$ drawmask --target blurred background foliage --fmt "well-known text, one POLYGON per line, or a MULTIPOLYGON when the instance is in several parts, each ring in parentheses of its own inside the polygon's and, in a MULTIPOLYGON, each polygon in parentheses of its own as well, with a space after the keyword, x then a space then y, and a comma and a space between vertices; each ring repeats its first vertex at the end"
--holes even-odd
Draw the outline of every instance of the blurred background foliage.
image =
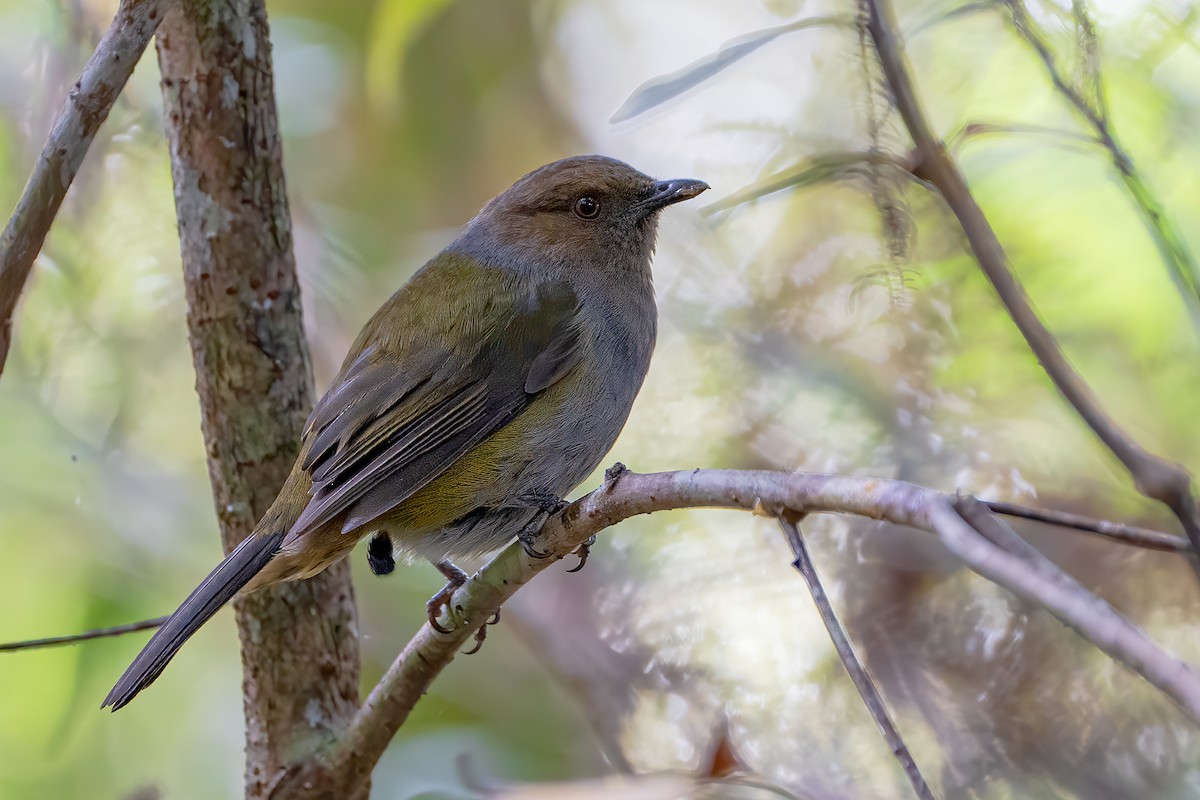
MULTIPOLYGON (((387 0, 351 3, 271 0, 270 13, 288 184, 318 384, 324 386, 366 316, 489 198, 531 167, 574 152, 607 152, 657 175, 704 177, 717 199, 824 152, 907 146, 852 28, 789 32, 654 114, 613 125, 608 120, 639 84, 706 56, 731 38, 815 14, 853 14, 853 3, 828 0, 387 0)), ((665 216, 656 266, 663 329, 651 375, 613 457, 640 471, 705 466, 795 468, 887 476, 1173 529, 1060 401, 979 273, 946 209, 924 190, 881 172, 856 181, 816 185, 708 216, 687 205, 665 216)), ((480 780, 463 778, 461 759, 486 783, 584 779, 618 771, 696 771, 721 729, 751 772, 811 798, 906 798, 908 789, 839 664, 772 523, 742 514, 703 511, 635 519, 606 534, 583 574, 553 570, 518 595, 481 655, 457 660, 421 702, 375 773, 377 797, 480 797, 480 780)), ((0 388, 0 641, 31 638, 142 619, 169 611, 219 557, 194 393, 154 55, 144 60, 98 137, 40 258, 17 317, 15 343, 0 388)), ((964 571, 929 537, 872 523, 823 518, 807 524, 819 569, 922 766, 944 798, 1182 798, 1200 795, 1200 736, 1167 701, 1043 614, 964 571)), ((1198 336, 1150 238, 1101 151, 1046 137, 992 135, 963 142, 960 161, 1038 309, 1115 416, 1151 449, 1200 470, 1198 336)), ((115 717, 96 707, 145 635, 0 657, 0 797, 121 797, 147 787, 170 799, 232 797, 240 793, 242 722, 234 625, 227 611, 204 629, 148 695, 115 717)), ((1113 125, 1194 252, 1200 247, 1200 11, 1179 0, 1107 0, 1093 4, 1113 125)), ((920 26, 955 7, 946 0, 899 2, 917 80, 937 130, 946 135, 968 122, 1084 130, 999 9, 920 26)), ((0 207, 12 208, 53 116, 114 10, 115 0, 0 0, 0 207)), ((1195 580, 1179 559, 1025 527, 1036 543, 1180 656, 1200 661, 1195 580)), ((424 618, 423 601, 441 582, 426 565, 376 580, 356 553, 366 683, 372 683, 424 618)), ((1029 5, 1069 77, 1083 69, 1068 2, 1047 0, 1029 5)), ((634 790, 591 786, 596 796, 638 797, 634 790)), ((725 788, 719 796, 772 796, 725 788)))

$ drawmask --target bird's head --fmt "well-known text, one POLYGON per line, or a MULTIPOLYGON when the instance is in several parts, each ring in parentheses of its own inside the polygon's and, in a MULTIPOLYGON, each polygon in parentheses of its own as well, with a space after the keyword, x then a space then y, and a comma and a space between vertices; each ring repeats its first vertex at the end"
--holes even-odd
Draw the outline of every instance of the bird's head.
POLYGON ((530 172, 484 206, 459 239, 459 249, 496 264, 531 270, 565 271, 578 278, 580 272, 601 272, 600 277, 616 277, 629 271, 647 271, 654 247, 659 212, 667 206, 696 196, 710 187, 702 181, 691 179, 656 180, 618 160, 596 155, 565 158, 530 172))

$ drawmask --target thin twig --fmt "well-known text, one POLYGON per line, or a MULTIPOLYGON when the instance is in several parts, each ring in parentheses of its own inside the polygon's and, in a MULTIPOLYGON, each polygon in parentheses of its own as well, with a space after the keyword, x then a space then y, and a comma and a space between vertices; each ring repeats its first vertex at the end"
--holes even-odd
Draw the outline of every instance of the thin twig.
POLYGON ((1176 535, 1130 525, 1097 519, 1073 513, 1027 507, 1013 503, 998 501, 983 501, 994 513, 1041 522, 1064 529, 1093 534, 1112 541, 1144 549, 1184 554, 1194 558, 1198 555, 1187 539, 1176 535))
POLYGON ((981 0, 977 2, 970 2, 936 14, 927 19, 920 22, 904 32, 905 37, 910 39, 946 22, 953 21, 977 13, 989 10, 1001 0, 981 0))
POLYGON ((0 652, 8 652, 71 644, 97 639, 117 636, 125 634, 159 627, 166 621, 167 616, 155 618, 106 628, 92 629, 83 633, 0 644, 0 652))
POLYGON ((1000 134, 1009 134, 1037 136, 1055 140, 1067 145, 1095 147, 1104 145, 1093 136, 1046 126, 971 122, 960 127, 946 139, 945 147, 949 153, 956 156, 965 143, 981 136, 1000 134))
POLYGON ((104 121, 163 17, 175 0, 121 0, 117 13, 57 115, 40 156, 34 167, 20 199, 0 239, 0 373, 4 367, 12 338, 12 317, 22 289, 62 202, 100 126, 104 121))
POLYGON ((909 180, 914 180, 913 165, 894 155, 881 151, 832 152, 815 156, 794 167, 770 174, 703 208, 702 213, 709 216, 725 212, 747 203, 787 189, 802 188, 827 181, 857 176, 871 176, 877 167, 890 167, 909 180))
MULTIPOLYGON (((1118 140, 1106 110, 1100 71, 1097 63, 1092 64, 1089 73, 1096 99, 1094 104, 1063 75, 1045 38, 1030 17, 1022 0, 1002 0, 1010 12, 1014 29, 1038 57, 1056 90, 1067 100, 1094 132, 1099 144, 1108 151, 1111 161, 1160 252, 1169 274, 1176 286, 1195 326, 1200 327, 1200 269, 1182 237, 1131 157, 1118 140)), ((1083 4, 1077 1, 1073 3, 1073 15, 1086 36, 1094 37, 1094 27, 1083 4)))
POLYGON ((924 800, 934 800, 934 795, 926 781, 888 711, 882 695, 855 652, 851 643, 834 610, 821 582, 797 521, 787 514, 777 520, 795 556, 793 565, 804 579, 840 659, 875 722, 896 759, 903 769, 916 795, 924 800))
POLYGON ((449 634, 439 634, 424 624, 371 692, 342 737, 314 761, 305 763, 278 781, 277 796, 287 796, 288 790, 307 782, 351 788, 366 780, 379 757, 422 695, 470 636, 519 588, 590 537, 628 517, 671 509, 709 507, 740 509, 779 518, 785 513, 844 513, 881 520, 934 533, 973 570, 1049 612, 1103 652, 1129 667, 1171 698, 1194 721, 1200 724, 1200 677, 1191 665, 1167 654, 1142 631, 1108 604, 1052 565, 1031 567, 1031 559, 997 545, 977 530, 955 509, 962 499, 901 481, 776 471, 694 470, 642 475, 629 472, 575 502, 543 527, 536 546, 551 557, 533 560, 516 542, 500 553, 456 592, 451 602, 463 624, 449 634))
MULTIPOLYGON (((881 66, 896 103, 913 140, 917 157, 915 173, 938 189, 960 223, 976 259, 1033 352, 1061 394, 1130 473, 1140 493, 1165 504, 1175 513, 1194 549, 1200 553, 1200 518, 1192 492, 1191 477, 1183 467, 1149 452, 1139 445, 1109 416, 1094 393, 1068 361, 1058 343, 1035 312, 1023 288, 1010 269, 1006 255, 991 226, 972 195, 959 168, 932 131, 912 83, 889 0, 868 0, 870 8, 868 27, 880 57, 881 66)), ((1188 561, 1200 578, 1200 561, 1188 561)))

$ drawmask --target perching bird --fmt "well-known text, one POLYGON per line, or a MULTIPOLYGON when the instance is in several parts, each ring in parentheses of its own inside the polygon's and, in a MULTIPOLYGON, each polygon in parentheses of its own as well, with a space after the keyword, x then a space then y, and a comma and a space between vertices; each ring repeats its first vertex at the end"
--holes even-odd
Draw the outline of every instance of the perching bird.
POLYGON ((562 499, 597 467, 621 431, 646 374, 656 335, 656 311, 650 269, 660 209, 707 190, 705 182, 689 179, 656 181, 622 162, 598 155, 563 159, 531 172, 484 206, 455 241, 418 271, 366 324, 303 431, 299 457, 278 496, 251 535, 208 575, 149 641, 103 701, 118 710, 154 681, 186 640, 233 596, 279 582, 311 577, 348 553, 362 536, 378 532, 368 551, 373 570, 386 573, 393 566, 390 543, 407 555, 430 559, 449 580, 429 604, 431 623, 466 576, 450 560, 481 555, 537 530, 562 499))

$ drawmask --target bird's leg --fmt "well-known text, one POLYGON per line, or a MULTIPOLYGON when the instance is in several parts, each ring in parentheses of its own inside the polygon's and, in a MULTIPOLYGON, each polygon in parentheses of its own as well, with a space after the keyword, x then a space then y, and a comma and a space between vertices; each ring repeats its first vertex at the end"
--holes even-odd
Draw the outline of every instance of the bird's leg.
POLYGON ((389 535, 383 531, 376 531, 368 542, 367 553, 368 563, 373 574, 380 576, 391 573, 395 567, 395 562, 393 554, 393 543, 389 535))
POLYGON ((536 491, 522 494, 516 499, 524 505, 535 508, 541 513, 526 525, 518 535, 520 541, 527 555, 533 558, 542 559, 549 557, 549 553, 540 552, 532 546, 538 534, 548 518, 562 511, 569 503, 562 498, 550 492, 542 491, 536 491))
POLYGON ((455 591, 463 585, 468 579, 468 575, 448 560, 435 562, 434 566, 448 579, 446 585, 427 602, 428 619, 431 627, 439 633, 447 634, 453 631, 439 624, 438 618, 443 608, 449 610, 452 621, 455 616, 454 612, 450 607, 450 603, 455 591))

